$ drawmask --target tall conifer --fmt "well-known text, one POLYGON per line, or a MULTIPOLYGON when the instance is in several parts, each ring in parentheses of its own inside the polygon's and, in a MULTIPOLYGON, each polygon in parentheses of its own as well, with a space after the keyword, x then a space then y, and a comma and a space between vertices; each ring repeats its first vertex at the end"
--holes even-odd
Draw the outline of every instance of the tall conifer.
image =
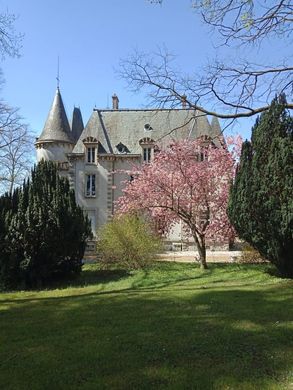
POLYGON ((82 259, 87 238, 90 234, 89 220, 84 216, 82 209, 76 205, 74 191, 70 189, 68 180, 59 176, 55 163, 42 161, 32 170, 31 179, 26 180, 21 190, 16 190, 11 197, 7 195, 0 199, 0 225, 4 227, 5 234, 0 235, 0 242, 5 248, 5 253, 0 254, 0 277, 2 284, 11 286, 16 285, 30 286, 41 285, 52 279, 66 276, 70 274, 80 272, 82 264, 82 259))
POLYGON ((276 265, 283 276, 293 277, 293 201, 292 197, 293 181, 293 119, 284 108, 286 96, 282 95, 273 101, 269 110, 260 116, 252 130, 251 142, 246 141, 243 145, 239 167, 234 184, 231 189, 228 211, 231 221, 234 225, 240 237, 244 239, 259 251, 263 256, 276 265))

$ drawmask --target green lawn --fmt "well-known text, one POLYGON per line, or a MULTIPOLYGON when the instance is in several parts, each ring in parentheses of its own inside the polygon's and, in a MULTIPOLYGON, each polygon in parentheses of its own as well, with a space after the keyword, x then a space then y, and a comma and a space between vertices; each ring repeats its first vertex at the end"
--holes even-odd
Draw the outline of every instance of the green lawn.
POLYGON ((191 264, 157 263, 147 270, 128 273, 122 270, 101 271, 94 265, 86 266, 80 278, 65 287, 39 291, 0 293, 0 389, 177 389, 258 389, 293 389, 293 281, 278 278, 265 272, 267 265, 213 264, 208 271, 202 271, 191 264))

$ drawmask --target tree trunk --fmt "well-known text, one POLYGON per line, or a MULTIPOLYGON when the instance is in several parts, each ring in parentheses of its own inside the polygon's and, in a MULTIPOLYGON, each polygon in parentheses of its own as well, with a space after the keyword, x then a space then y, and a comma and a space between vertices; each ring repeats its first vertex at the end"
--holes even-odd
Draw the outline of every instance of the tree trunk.
POLYGON ((199 254, 200 268, 204 269, 208 269, 207 263, 206 260, 206 255, 205 236, 203 235, 199 236, 197 232, 192 229, 192 235, 194 239, 197 249, 199 254))

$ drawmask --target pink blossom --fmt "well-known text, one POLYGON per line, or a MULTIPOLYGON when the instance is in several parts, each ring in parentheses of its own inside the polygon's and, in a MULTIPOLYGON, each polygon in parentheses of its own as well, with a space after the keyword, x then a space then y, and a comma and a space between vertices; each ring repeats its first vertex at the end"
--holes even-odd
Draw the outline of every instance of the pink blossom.
POLYGON ((192 236, 198 249, 202 266, 206 268, 206 255, 205 242, 207 238, 219 241, 226 241, 233 237, 234 231, 229 222, 226 211, 228 199, 230 183, 234 176, 235 168, 234 145, 229 138, 228 145, 233 152, 229 151, 226 146, 217 147, 213 144, 206 145, 200 140, 191 141, 187 140, 174 143, 167 150, 156 153, 154 161, 139 167, 135 167, 128 174, 134 176, 134 180, 127 183, 123 195, 117 202, 118 213, 127 213, 138 210, 148 213, 161 233, 166 233, 174 224, 180 220, 184 222, 186 231, 192 236))

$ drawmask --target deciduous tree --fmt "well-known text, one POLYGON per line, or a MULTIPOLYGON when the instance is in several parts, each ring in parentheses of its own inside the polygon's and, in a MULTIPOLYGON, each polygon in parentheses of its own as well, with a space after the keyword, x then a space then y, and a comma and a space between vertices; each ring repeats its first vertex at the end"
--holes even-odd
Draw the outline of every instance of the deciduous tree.
POLYGON ((15 27, 16 15, 8 11, 0 13, 0 54, 4 59, 6 56, 13 57, 18 57, 21 46, 21 43, 23 38, 23 34, 16 32, 15 27))
POLYGON ((5 130, 0 133, 0 194, 8 191, 11 195, 16 185, 22 185, 24 179, 28 176, 33 162, 33 138, 30 133, 28 127, 23 123, 16 113, 16 118, 14 118, 5 126, 5 130))
MULTIPOLYGON (((12 192, 15 185, 21 183, 31 165, 31 157, 29 152, 32 147, 32 138, 26 125, 24 125, 17 109, 11 107, 0 98, 0 193, 6 191, 12 192)), ((15 30, 15 26, 16 16, 8 11, 0 13, 0 56, 2 60, 6 57, 18 57, 20 54, 21 43, 24 36, 15 30)), ((3 85, 2 73, 0 69, 0 84, 3 85)))
MULTIPOLYGON (((290 45, 290 38, 292 31, 292 19, 293 8, 290 1, 281 1, 221 0, 212 0, 206 1, 196 0, 190 2, 193 10, 200 15, 204 25, 212 28, 218 47, 224 45, 226 50, 223 56, 218 49, 217 58, 212 60, 202 69, 195 68, 194 74, 185 74, 182 68, 178 72, 173 64, 173 57, 168 50, 161 50, 155 54, 136 52, 125 60, 121 61, 120 76, 126 80, 130 89, 134 91, 140 91, 144 88, 150 100, 150 104, 162 107, 175 107, 180 105, 183 99, 186 106, 220 118, 231 120, 256 115, 268 109, 270 102, 275 95, 286 92, 288 101, 285 106, 293 110, 292 93, 292 82, 293 68, 290 53, 286 56, 279 56, 277 51, 271 56, 270 60, 262 61, 261 49, 263 42, 272 38, 279 41, 279 45, 290 45), (238 56, 235 61, 235 49, 240 45, 248 46, 252 51, 257 45, 257 62, 250 58, 238 56), (228 49, 231 53, 230 57, 234 60, 229 60, 228 49)), ((163 0, 149 0, 153 3, 163 3, 163 0)))
POLYGON ((159 152, 151 164, 145 164, 140 168, 136 168, 128 174, 135 178, 127 184, 124 190, 124 196, 118 200, 118 213, 127 213, 134 210, 147 211, 164 229, 168 229, 181 219, 193 238, 198 251, 202 268, 207 268, 206 257, 206 239, 227 240, 233 235, 233 230, 229 222, 226 212, 230 182, 234 173, 234 160, 224 144, 217 147, 208 140, 198 140, 194 141, 186 140, 174 144, 164 151, 159 152))

